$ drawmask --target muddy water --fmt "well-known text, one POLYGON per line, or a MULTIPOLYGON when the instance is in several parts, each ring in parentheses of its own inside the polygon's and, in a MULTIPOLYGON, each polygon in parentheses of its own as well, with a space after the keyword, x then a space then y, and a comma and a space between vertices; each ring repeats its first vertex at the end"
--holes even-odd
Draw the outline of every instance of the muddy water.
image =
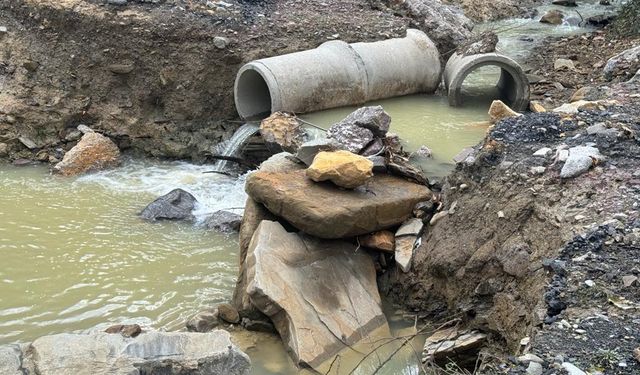
MULTIPOLYGON (((50 176, 44 167, 17 167, 0 165, 0 344, 28 341, 45 334, 74 331, 84 332, 103 328, 110 323, 137 323, 157 329, 178 330, 195 311, 230 299, 237 271, 237 238, 204 230, 201 226, 182 223, 144 223, 135 216, 146 203, 176 187, 181 187, 193 193, 201 203, 197 212, 200 219, 218 209, 236 209, 244 205, 243 181, 203 172, 214 168, 183 163, 127 161, 122 168, 79 178, 64 179, 50 176)), ((484 134, 487 126, 478 123, 484 120, 492 92, 487 89, 497 80, 497 71, 486 69, 468 78, 465 89, 471 97, 464 108, 449 108, 445 97, 418 95, 379 101, 392 117, 392 130, 404 139, 407 150, 414 151, 424 144, 434 152, 431 159, 416 160, 430 176, 443 176, 452 168, 451 158, 463 148, 475 144, 484 134)), ((585 31, 571 26, 552 27, 529 20, 509 20, 480 27, 498 30, 502 37, 499 47, 503 52, 525 63, 526 52, 545 35, 564 35, 585 31)), ((255 374, 297 374, 295 369, 276 336, 236 334, 237 342, 252 356, 255 374)), ((419 370, 416 352, 420 351, 421 341, 419 337, 384 368, 381 374, 417 374, 419 370)), ((304 119, 326 128, 349 113, 354 108, 341 108, 308 115, 304 119)), ((394 333, 400 337, 413 331, 412 322, 387 303, 388 314, 394 333)), ((581 7, 582 15, 597 12, 598 6, 581 7)), ((373 361, 363 365, 360 373, 365 374, 377 364, 373 361)), ((384 352, 373 359, 384 359, 384 352)))

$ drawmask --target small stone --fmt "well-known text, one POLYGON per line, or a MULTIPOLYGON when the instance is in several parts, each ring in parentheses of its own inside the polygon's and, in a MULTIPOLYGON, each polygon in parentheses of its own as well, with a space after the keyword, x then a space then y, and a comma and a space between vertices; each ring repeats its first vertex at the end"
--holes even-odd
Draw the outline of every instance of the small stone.
POLYGON ((624 287, 630 287, 635 284, 638 280, 638 277, 632 275, 622 276, 622 280, 624 287))
POLYGON ((554 5, 564 6, 571 7, 577 7, 576 0, 553 0, 552 3, 554 5))
POLYGON ((306 175, 314 181, 319 182, 328 180, 341 187, 352 189, 362 185, 373 176, 373 163, 366 158, 348 151, 340 151, 331 152, 319 152, 314 159, 313 163, 306 171, 306 175))
POLYGON ((107 0, 107 3, 113 5, 117 5, 121 6, 123 5, 127 5, 127 0, 107 0))
POLYGON ((241 324, 246 330, 256 332, 275 333, 277 332, 274 326, 271 322, 267 321, 259 320, 254 320, 246 318, 243 318, 241 324))
POLYGON ((562 367, 567 371, 568 375, 588 375, 583 371, 579 369, 579 368, 572 364, 568 362, 564 362, 563 364, 562 362, 562 367))
POLYGON ((549 24, 558 25, 562 24, 563 18, 564 20, 564 15, 561 11, 557 10, 550 10, 542 16, 539 22, 541 23, 545 23, 549 24))
POLYGON ((34 72, 38 69, 40 65, 38 62, 30 60, 26 60, 22 65, 26 70, 30 72, 34 72))
POLYGON ((296 152, 301 145, 306 141, 307 135, 301 124, 294 115, 283 112, 275 112, 265 119, 261 121, 260 128, 260 133, 265 142, 270 149, 274 148, 281 149, 287 152, 296 152))
POLYGON ((37 144, 29 138, 20 136, 18 139, 25 147, 32 150, 38 148, 37 144))
POLYGON ((536 167, 531 167, 530 172, 534 175, 540 175, 545 173, 546 169, 545 167, 541 166, 534 166, 536 167))
POLYGON ((521 346, 525 346, 529 344, 530 342, 530 337, 525 337, 520 340, 520 344, 521 346))
POLYGON ((569 101, 572 102, 580 101, 581 100, 585 100, 586 98, 593 89, 591 87, 585 86, 586 87, 582 87, 574 92, 569 101))
POLYGON ((240 322, 240 317, 238 311, 234 307, 227 303, 224 303, 217 306, 218 313, 218 317, 227 323, 236 324, 240 322))
POLYGON ((500 100, 494 100, 491 105, 488 113, 490 117, 492 123, 496 123, 496 122, 505 118, 512 117, 520 116, 522 115, 514 111, 508 106, 500 100))
POLYGON ((432 157, 432 151, 427 146, 423 145, 420 148, 414 152, 414 155, 416 155, 422 158, 428 158, 432 157))
POLYGON ((541 364, 536 362, 529 362, 529 364, 526 370, 526 374, 529 375, 542 375, 543 373, 543 368, 541 364))
POLYGON ((587 217, 583 215, 577 215, 573 217, 576 222, 579 222, 585 219, 587 217))
POLYGON ((462 183, 459 187, 459 189, 461 192, 467 189, 468 187, 468 185, 463 183, 463 185, 462 183))
POLYGON ((539 356, 530 353, 517 357, 518 361, 526 364, 531 362, 540 363, 540 364, 544 362, 539 356))
POLYGON ((139 335, 142 331, 141 327, 137 324, 126 325, 118 324, 108 328, 103 332, 107 333, 112 334, 120 333, 123 337, 135 337, 139 335))
POLYGON ((569 155, 561 171, 560 176, 562 178, 571 178, 579 176, 589 170, 595 161, 604 159, 597 148, 590 146, 578 146, 569 149, 569 155))
POLYGON ((88 126, 83 124, 81 124, 77 126, 77 130, 81 132, 83 134, 91 133, 95 132, 88 126))
POLYGON ((436 213, 431 219, 429 223, 432 227, 433 226, 440 220, 444 217, 448 215, 448 211, 443 211, 436 213))
POLYGON ((531 101, 530 104, 529 108, 531 112, 535 113, 539 113, 546 112, 546 110, 539 102, 535 101, 531 101))
POLYGON ((578 334, 582 334, 580 335, 586 334, 586 330, 582 329, 575 329, 574 333, 575 331, 578 334))
POLYGON ((7 33, 8 31, 7 27, 5 26, 0 26, 0 37, 7 33))
POLYGON ((586 280, 584 283, 589 287, 593 287, 595 286, 595 282, 592 280, 586 280))
MULTIPOLYGON (((317 139, 305 142, 297 150, 296 157, 308 166, 312 164, 315 157, 320 151, 334 151, 338 150, 339 146, 336 142, 330 139, 325 138, 323 139, 317 139)), ((368 157, 374 164, 374 169, 376 166, 376 162, 371 158, 377 158, 374 156, 368 157)), ((386 170, 386 166, 384 163, 384 156, 379 156, 382 158, 383 164, 386 170)))
POLYGON ((211 309, 200 312, 193 317, 187 322, 186 327, 188 331, 193 332, 198 332, 203 333, 208 332, 212 330, 220 324, 218 317, 218 309, 211 309))
POLYGON ((638 347, 633 350, 633 356, 635 360, 639 363, 640 363, 640 347, 638 347))
POLYGON ((0 143, 0 157, 6 156, 8 153, 8 145, 5 143, 0 143))
POLYGON ((452 160, 457 164, 465 162, 471 158, 473 158, 475 151, 473 148, 464 148, 461 152, 454 156, 452 160))
POLYGON ((225 37, 215 36, 213 42, 214 46, 219 49, 225 49, 230 43, 229 39, 225 37))
POLYGON ((534 152, 533 156, 540 156, 545 157, 549 155, 552 151, 552 149, 547 147, 544 147, 534 152))
POLYGON ((384 230, 360 236, 358 238, 358 243, 362 246, 373 249, 388 252, 394 252, 395 244, 395 238, 394 233, 384 230))
POLYGON ((215 230, 224 233, 233 233, 239 231, 242 220, 242 216, 228 211, 220 210, 213 213, 210 217, 206 219, 204 225, 209 229, 215 230))
POLYGON ((131 73, 134 69, 134 65, 132 64, 112 64, 107 67, 108 70, 114 74, 123 75, 131 73))
POLYGON ((497 214, 498 218, 505 218, 505 215, 503 211, 498 211, 497 214))
POLYGON ((575 72, 576 68, 573 61, 568 59, 559 58, 554 61, 554 70, 571 70, 575 72))

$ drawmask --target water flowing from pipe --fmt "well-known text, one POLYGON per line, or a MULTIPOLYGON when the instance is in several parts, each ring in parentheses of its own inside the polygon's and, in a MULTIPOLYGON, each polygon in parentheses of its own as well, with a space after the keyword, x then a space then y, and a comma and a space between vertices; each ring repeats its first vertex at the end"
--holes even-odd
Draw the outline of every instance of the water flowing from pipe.
MULTIPOLYGON (((238 156, 248 140, 259 131, 259 125, 255 123, 246 123, 237 130, 229 140, 219 145, 218 151, 218 155, 226 157, 231 157, 238 156)), ((220 172, 224 171, 228 166, 228 160, 219 159, 214 166, 214 170, 220 172)))

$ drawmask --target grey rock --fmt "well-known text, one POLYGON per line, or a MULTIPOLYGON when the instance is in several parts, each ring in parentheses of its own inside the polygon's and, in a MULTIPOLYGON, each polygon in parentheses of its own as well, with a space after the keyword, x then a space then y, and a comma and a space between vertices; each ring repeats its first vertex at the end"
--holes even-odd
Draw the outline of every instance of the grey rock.
POLYGON ((577 5, 575 0, 553 0, 552 3, 552 4, 556 5, 572 7, 576 7, 577 5))
POLYGON ((187 322, 186 327, 188 331, 193 332, 198 332, 202 333, 209 332, 220 324, 218 317, 218 310, 214 308, 200 312, 194 316, 187 322))
POLYGON ((0 37, 7 33, 8 31, 8 30, 6 26, 0 26, 0 37))
POLYGON ((17 139, 23 144, 23 145, 29 149, 34 149, 38 148, 37 144, 29 138, 22 136, 17 139))
POLYGON ((227 47, 230 43, 229 39, 225 37, 215 36, 213 42, 214 46, 219 49, 223 49, 227 47))
POLYGON ((374 137, 373 133, 369 130, 353 124, 344 123, 340 122, 331 126, 327 132, 327 137, 335 141, 343 147, 340 147, 354 153, 358 154, 368 145, 373 141, 374 137))
POLYGON ((127 4, 127 0, 107 0, 107 3, 113 5, 125 5, 127 4))
POLYGON ((603 158, 598 149, 591 146, 577 146, 569 149, 569 155, 561 171, 560 176, 562 178, 571 178, 579 176, 589 170, 594 163, 594 160, 601 160, 603 158))
POLYGON ((181 189, 175 189, 167 194, 158 198, 143 209, 139 216, 146 220, 193 220, 194 218, 192 212, 197 202, 196 198, 189 193, 181 189))
POLYGON ((471 164, 473 159, 474 161, 475 150, 472 148, 464 148, 462 151, 453 157, 453 161, 458 164, 461 163, 467 163, 471 162, 471 164))
POLYGON ((153 374, 198 375, 202 374, 233 375, 241 375, 248 374, 251 366, 249 358, 232 343, 228 332, 219 330, 204 334, 175 332, 171 333, 151 332, 145 333, 135 338, 127 338, 117 335, 102 333, 88 335, 76 334, 62 334, 42 337, 34 341, 27 350, 29 360, 33 365, 34 374, 48 375, 107 374, 114 375, 153 374))
POLYGON ((78 130, 74 130, 65 136, 65 140, 70 142, 77 141, 81 138, 83 134, 82 132, 78 130))
POLYGON ((272 156, 261 164, 259 170, 269 172, 285 172, 303 169, 304 167, 292 160, 294 159, 293 155, 287 152, 282 152, 272 156))
POLYGON ((589 126, 586 130, 588 135, 594 135, 592 134, 603 136, 609 136, 613 137, 617 136, 618 132, 616 129, 608 128, 602 123, 596 123, 596 124, 589 126))
POLYGON ((240 322, 240 317, 238 311, 234 307, 226 303, 224 303, 217 306, 218 313, 218 317, 227 323, 236 324, 240 322))
POLYGON ((0 374, 5 375, 23 375, 22 368, 22 353, 18 345, 7 345, 5 346, 0 346, 0 374))
POLYGON ((384 150, 384 143, 382 139, 380 138, 376 138, 360 152, 361 155, 366 157, 370 156, 381 155, 384 150))
POLYGON ((461 9, 454 5, 446 4, 439 0, 404 0, 406 1, 390 2, 405 13, 415 21, 419 28, 427 33, 432 40, 436 43, 440 51, 452 51, 468 39, 471 33, 473 26, 473 22, 466 17, 461 9))
POLYGON ((529 362, 529 364, 526 370, 527 375, 542 375, 543 373, 543 368, 541 364, 536 362, 531 361, 533 362, 529 362))
POLYGON ((562 364, 562 368, 564 368, 568 375, 586 375, 586 373, 571 363, 567 362, 563 362, 562 364))
POLYGON ((317 139, 305 142, 297 149, 296 157, 309 167, 312 164, 315 157, 320 151, 334 151, 340 149, 340 145, 335 142, 334 140, 326 138, 317 139))
POLYGON ((365 338, 378 328, 388 330, 386 318, 381 308, 381 301, 376 282, 376 272, 371 256, 361 251, 356 251, 355 245, 344 241, 322 240, 295 233, 288 233, 279 223, 265 220, 261 222, 254 234, 247 253, 248 293, 253 304, 272 320, 287 349, 292 355, 296 364, 314 368, 365 338))
POLYGON ((391 118, 384 110, 382 106, 366 106, 358 109, 350 114, 339 123, 355 125, 369 130, 377 137, 384 137, 388 131, 391 123, 391 118))
POLYGON ((606 79, 610 80, 619 75, 631 75, 640 68, 640 45, 626 50, 610 58, 603 69, 603 74, 606 79))
POLYGON ((77 130, 79 131, 83 134, 91 133, 94 132, 89 126, 82 124, 81 124, 77 126, 77 130))
POLYGON ((0 143, 0 157, 5 156, 8 154, 8 145, 5 143, 0 143))
POLYGON ((405 222, 397 231, 395 235, 395 253, 394 257, 396 262, 403 272, 407 272, 410 270, 414 253, 414 249, 417 241, 423 231, 424 225, 421 219, 414 218, 405 222))
POLYGON ((241 324, 246 330, 251 331, 258 332, 273 333, 277 333, 275 326, 271 322, 262 320, 255 320, 247 318, 243 318, 241 324))
POLYGON ((538 363, 543 363, 543 360, 538 356, 530 353, 517 357, 518 361, 526 364, 527 363, 533 362, 538 363))
POLYGON ((384 156, 370 156, 366 158, 371 161, 373 164, 373 172, 376 173, 384 173, 388 170, 387 169, 386 161, 384 156))
POLYGON ((224 233, 233 233, 238 231, 240 227, 242 220, 242 216, 228 211, 219 210, 213 213, 210 217, 205 220, 205 226, 209 229, 215 230, 224 233))

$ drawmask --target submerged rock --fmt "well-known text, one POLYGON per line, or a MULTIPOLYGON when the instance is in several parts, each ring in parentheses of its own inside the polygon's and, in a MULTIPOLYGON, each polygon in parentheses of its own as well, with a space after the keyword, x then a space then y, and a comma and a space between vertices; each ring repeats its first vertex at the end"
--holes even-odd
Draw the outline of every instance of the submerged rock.
POLYGON ((213 213, 210 217, 205 220, 205 226, 209 229, 215 230, 224 233, 233 233, 238 231, 240 227, 243 216, 227 211, 220 210, 213 213))
POLYGON ((64 155, 63 160, 54 166, 54 172, 67 176, 72 176, 92 171, 95 171, 117 166, 120 161, 120 152, 117 146, 108 138, 98 133, 92 132, 85 133, 76 146, 75 146, 64 155))
POLYGON ((192 212, 197 202, 196 198, 188 192, 181 189, 174 189, 166 195, 159 197, 142 210, 140 214, 141 218, 148 220, 193 220, 194 218, 192 212))
POLYGON ((539 22, 541 23, 545 23, 549 24, 558 25, 562 24, 564 17, 564 15, 561 11, 557 10, 550 10, 542 16, 539 22))
POLYGON ((317 154, 312 164, 306 171, 306 175, 314 181, 319 182, 328 180, 340 187, 352 189, 362 185, 373 176, 373 163, 365 157, 346 151, 323 152, 317 154))
POLYGON ((387 326, 386 318, 382 311, 376 281, 376 274, 372 259, 365 252, 357 252, 355 245, 346 242, 320 240, 294 233, 288 233, 278 222, 262 221, 252 239, 247 258, 249 281, 247 292, 254 304, 271 319, 297 365, 316 367, 345 349, 361 340, 378 328, 387 326))
POLYGON ((218 317, 218 309, 215 308, 202 311, 198 313, 194 316, 186 323, 186 327, 188 331, 193 332, 198 332, 202 333, 209 332, 220 324, 218 317))
POLYGON ((26 351, 24 360, 30 372, 42 375, 109 374, 119 375, 142 374, 169 374, 191 375, 210 374, 241 375, 248 374, 251 366, 249 358, 232 343, 228 332, 220 330, 204 334, 175 332, 171 333, 151 332, 142 334, 135 338, 126 338, 120 335, 101 333, 88 335, 78 334, 61 334, 42 337, 34 341, 26 351))
POLYGON ((124 337, 135 337, 139 335, 142 331, 141 327, 137 324, 128 324, 124 325, 122 324, 118 324, 108 328, 103 332, 113 334, 119 333, 124 337))
POLYGON ((275 173, 260 171, 252 173, 247 179, 245 188, 250 197, 257 202, 262 203, 275 215, 283 218, 303 232, 322 238, 345 238, 373 232, 398 225, 411 216, 412 210, 416 203, 431 199, 431 191, 425 186, 409 182, 403 179, 383 174, 373 176, 364 187, 352 190, 341 190, 331 184, 314 182, 307 178, 304 169, 281 173, 275 173))

